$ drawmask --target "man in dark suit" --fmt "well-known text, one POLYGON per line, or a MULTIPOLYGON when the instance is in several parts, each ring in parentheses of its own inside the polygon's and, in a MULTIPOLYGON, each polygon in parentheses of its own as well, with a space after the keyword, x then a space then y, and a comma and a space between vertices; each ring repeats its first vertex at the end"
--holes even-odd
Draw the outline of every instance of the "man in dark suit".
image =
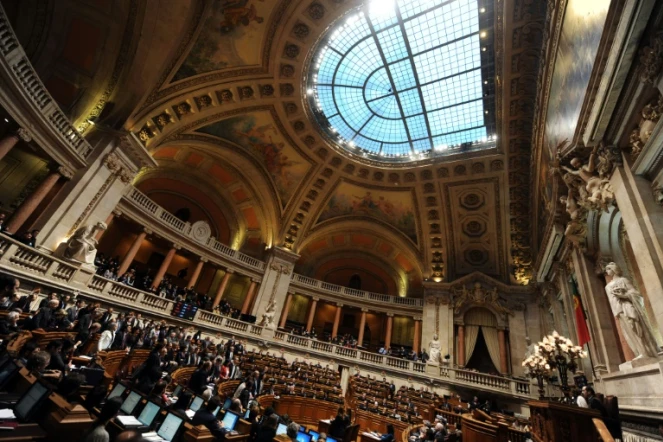
POLYGON ((189 382, 189 388, 197 395, 201 395, 207 387, 208 382, 208 378, 210 374, 212 365, 211 361, 205 361, 200 368, 197 369, 192 375, 189 382))
POLYGON ((116 331, 114 339, 110 349, 113 350, 123 350, 124 348, 124 339, 126 331, 126 328, 124 328, 121 330, 116 331))
POLYGON ((20 308, 22 312, 26 313, 31 311, 30 310, 31 305, 37 298, 37 294, 35 293, 31 293, 31 294, 21 297, 13 306, 13 308, 20 308))
POLYGON ((51 299, 44 307, 40 308, 39 312, 33 317, 31 323, 26 327, 32 330, 37 329, 42 329, 46 330, 51 328, 55 321, 55 317, 54 313, 59 305, 59 301, 56 299, 51 299))
POLYGON ((217 417, 213 413, 220 404, 220 400, 218 396, 212 397, 205 407, 201 407, 194 415, 191 422, 193 426, 204 425, 208 428, 212 435, 217 440, 224 440, 225 436, 230 430, 223 428, 217 417))
POLYGON ((86 302, 81 299, 77 299, 74 305, 70 307, 66 310, 67 314, 67 319, 72 323, 78 320, 79 314, 84 307, 85 307, 85 303, 86 302))

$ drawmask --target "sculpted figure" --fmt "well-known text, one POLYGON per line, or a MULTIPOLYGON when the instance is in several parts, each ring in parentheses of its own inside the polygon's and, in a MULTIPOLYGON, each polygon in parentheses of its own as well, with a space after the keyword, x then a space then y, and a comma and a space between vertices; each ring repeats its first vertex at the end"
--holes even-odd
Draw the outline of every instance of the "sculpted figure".
POLYGON ((571 160, 571 164, 576 170, 563 166, 563 167, 569 174, 580 177, 584 181, 587 194, 587 201, 595 208, 607 211, 607 206, 614 201, 614 193, 608 179, 601 177, 597 170, 597 163, 599 159, 597 154, 598 146, 593 149, 587 165, 583 165, 580 158, 575 158, 571 160))
POLYGON ((438 365, 441 359, 441 354, 440 350, 441 346, 437 334, 434 334, 433 339, 429 343, 429 358, 428 363, 432 365, 438 365))
POLYGON ((67 242, 67 246, 63 253, 63 256, 68 259, 91 265, 94 265, 97 250, 96 249, 98 243, 96 239, 97 232, 101 230, 106 230, 107 226, 104 222, 99 222, 94 225, 90 225, 79 228, 67 242))
POLYGON ((625 339, 636 356, 636 359, 644 357, 656 357, 658 352, 658 345, 651 329, 644 309, 642 296, 636 289, 628 278, 624 277, 622 272, 618 265, 613 262, 606 266, 605 274, 613 279, 605 287, 613 314, 620 324, 625 339))
POLYGON ((260 325, 267 328, 274 328, 274 324, 273 320, 275 313, 275 302, 271 300, 262 316, 261 320, 260 325))

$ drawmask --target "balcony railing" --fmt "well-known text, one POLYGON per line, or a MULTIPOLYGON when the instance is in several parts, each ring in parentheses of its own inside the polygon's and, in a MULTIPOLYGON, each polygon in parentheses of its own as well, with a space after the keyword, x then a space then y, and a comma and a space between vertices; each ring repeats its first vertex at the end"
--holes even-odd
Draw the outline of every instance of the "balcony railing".
POLYGON ((264 327, 199 309, 193 322, 170 316, 175 302, 96 275, 90 277, 77 266, 15 241, 0 234, 0 269, 25 279, 31 279, 33 283, 71 291, 77 290, 81 295, 92 300, 140 312, 147 317, 156 317, 186 326, 195 326, 212 335, 223 332, 250 340, 271 341, 275 345, 286 347, 291 351, 310 354, 323 359, 331 358, 348 364, 362 366, 367 368, 389 370, 398 376, 420 376, 424 379, 436 378, 448 384, 466 386, 526 399, 530 397, 530 385, 528 381, 489 375, 446 366, 434 367, 421 363, 345 347, 276 330, 268 330, 264 327))
POLYGON ((0 4, 0 53, 2 57, 1 67, 4 75, 18 93, 26 98, 25 102, 35 115, 39 115, 41 120, 60 143, 69 151, 84 162, 92 152, 93 148, 78 132, 66 117, 41 81, 16 37, 2 6, 0 4))
MULTIPOLYGON (((292 285, 296 287, 313 289, 318 295, 331 295, 336 298, 340 297, 366 301, 372 305, 381 304, 392 306, 399 306, 418 309, 423 307, 423 299, 394 296, 353 289, 322 281, 302 275, 293 274, 292 285)), ((181 221, 153 201, 146 195, 135 188, 131 188, 125 196, 125 201, 163 225, 195 241, 191 235, 191 223, 181 221)), ((247 265, 257 270, 265 270, 264 262, 244 254, 219 242, 211 237, 205 244, 199 244, 213 253, 221 255, 225 258, 247 265)))

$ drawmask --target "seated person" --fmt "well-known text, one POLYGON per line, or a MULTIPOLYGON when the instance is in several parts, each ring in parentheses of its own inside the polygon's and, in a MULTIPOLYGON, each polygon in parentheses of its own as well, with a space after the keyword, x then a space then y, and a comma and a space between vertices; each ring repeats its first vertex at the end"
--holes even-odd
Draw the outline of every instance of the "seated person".
POLYGON ((214 397, 209 401, 205 407, 201 407, 198 411, 196 411, 192 419, 192 425, 196 426, 199 425, 205 425, 216 439, 219 440, 223 439, 225 435, 230 431, 222 427, 222 424, 213 413, 220 405, 220 401, 218 397, 214 397))
POLYGON ((0 320, 0 336, 7 336, 11 334, 15 333, 19 331, 18 321, 19 317, 19 313, 15 311, 10 311, 5 318, 0 320))
POLYGON ((240 400, 241 399, 236 398, 231 401, 231 406, 230 404, 229 410, 241 415, 243 412, 242 404, 240 400))
POLYGON ((106 402, 101 410, 98 419, 92 423, 92 427, 87 431, 82 439, 83 442, 110 442, 110 437, 105 428, 108 423, 116 416, 119 411, 123 401, 120 397, 114 397, 106 402))
POLYGON ((299 425, 294 422, 290 422, 287 426, 286 430, 286 434, 290 439, 293 442, 297 442, 297 437, 299 430, 299 425))

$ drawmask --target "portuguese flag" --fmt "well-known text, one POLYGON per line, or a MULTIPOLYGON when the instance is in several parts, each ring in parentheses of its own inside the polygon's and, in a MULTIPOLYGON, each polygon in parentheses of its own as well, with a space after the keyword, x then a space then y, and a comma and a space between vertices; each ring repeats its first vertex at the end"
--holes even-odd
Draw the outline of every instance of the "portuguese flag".
POLYGON ((580 296, 577 292, 576 285, 572 282, 571 284, 573 292, 574 311, 575 317, 576 326, 578 338, 578 345, 582 347, 591 340, 590 334, 588 329, 585 315, 580 296))

